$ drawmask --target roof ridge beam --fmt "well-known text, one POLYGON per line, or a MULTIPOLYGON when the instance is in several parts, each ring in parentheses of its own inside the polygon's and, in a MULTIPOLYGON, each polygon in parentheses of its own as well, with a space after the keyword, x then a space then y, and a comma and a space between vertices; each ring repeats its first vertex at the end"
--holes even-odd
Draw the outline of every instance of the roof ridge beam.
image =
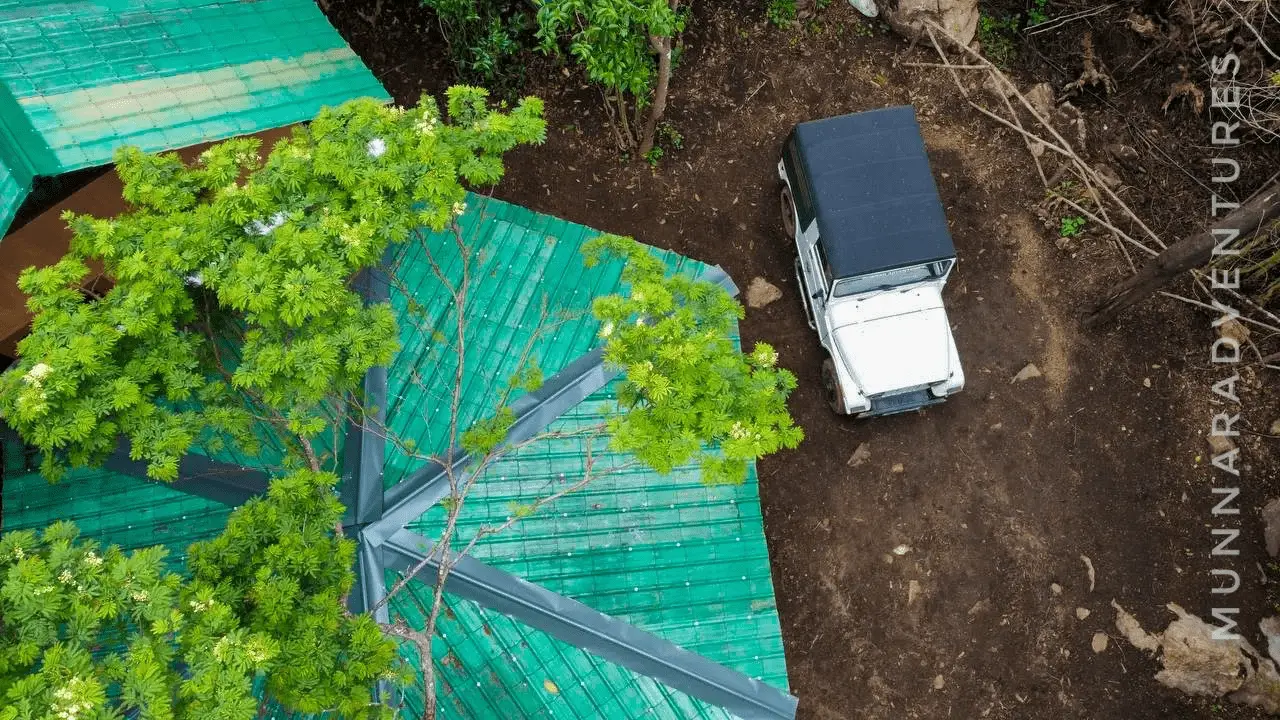
MULTIPOLYGON (((670 642, 618 618, 606 615, 584 604, 486 564, 470 556, 450 555, 445 590, 504 614, 567 643, 653 679, 700 700, 722 708, 745 720, 794 720, 798 700, 790 694, 670 642)), ((381 548, 385 567, 405 572, 418 568, 423 581, 433 585, 439 568, 439 553, 434 552, 434 541, 417 533, 403 529, 388 538, 381 548)))

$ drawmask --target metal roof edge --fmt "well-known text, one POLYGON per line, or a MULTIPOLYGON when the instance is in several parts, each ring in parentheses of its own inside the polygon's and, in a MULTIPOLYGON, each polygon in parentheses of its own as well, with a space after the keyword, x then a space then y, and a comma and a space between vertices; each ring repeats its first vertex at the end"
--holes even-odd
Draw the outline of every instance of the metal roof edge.
MULTIPOLYGON (((452 567, 446 579, 446 590, 540 630, 564 642, 663 683, 690 696, 722 708, 745 720, 794 720, 798 700, 790 694, 681 647, 615 617, 605 615, 581 603, 466 556, 450 556, 452 567)), ((393 534, 382 546, 383 560, 387 568, 405 571, 422 565, 424 582, 433 583, 440 558, 419 548, 432 546, 430 539, 405 529, 393 534)))

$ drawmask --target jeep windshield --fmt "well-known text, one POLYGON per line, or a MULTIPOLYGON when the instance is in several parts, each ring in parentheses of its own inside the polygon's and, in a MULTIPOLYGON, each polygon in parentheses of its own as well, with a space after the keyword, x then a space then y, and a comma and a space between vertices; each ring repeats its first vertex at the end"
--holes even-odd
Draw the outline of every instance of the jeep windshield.
POLYGON ((941 261, 923 265, 903 267, 854 277, 844 278, 835 281, 832 293, 834 297, 845 297, 877 291, 889 290, 945 276, 950 267, 951 261, 941 261))

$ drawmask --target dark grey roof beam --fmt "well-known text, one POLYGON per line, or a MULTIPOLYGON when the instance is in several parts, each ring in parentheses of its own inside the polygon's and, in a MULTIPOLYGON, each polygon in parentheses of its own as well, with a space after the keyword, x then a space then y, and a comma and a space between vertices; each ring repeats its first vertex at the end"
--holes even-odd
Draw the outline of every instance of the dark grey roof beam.
MULTIPOLYGON (((178 479, 167 485, 173 489, 235 507, 255 496, 266 492, 269 480, 267 474, 259 470, 235 464, 220 462, 196 453, 188 453, 179 460, 178 479)), ((127 438, 122 437, 119 448, 103 463, 107 469, 139 478, 146 478, 146 461, 134 460, 130 457, 131 444, 127 438)))
MULTIPOLYGON (((684 649, 617 618, 599 612, 583 604, 485 564, 468 555, 451 559, 455 563, 446 580, 446 590, 554 636, 562 641, 658 681, 667 686, 724 709, 745 720, 794 720, 798 700, 785 692, 684 649)), ((390 536, 382 546, 385 567, 407 573, 426 559, 434 542, 418 533, 402 530, 390 536)), ((433 555, 419 577, 431 585, 437 575, 438 557, 433 555)))
MULTIPOLYGON (((515 420, 506 437, 508 443, 519 442, 533 436, 587 397, 607 384, 618 372, 604 370, 601 350, 596 349, 578 358, 535 390, 517 399, 511 406, 515 420)), ((386 491, 382 517, 365 528, 364 538, 376 545, 424 513, 449 493, 448 471, 442 463, 430 463, 386 491)), ((463 468, 471 461, 470 455, 459 447, 450 452, 454 473, 463 468)))

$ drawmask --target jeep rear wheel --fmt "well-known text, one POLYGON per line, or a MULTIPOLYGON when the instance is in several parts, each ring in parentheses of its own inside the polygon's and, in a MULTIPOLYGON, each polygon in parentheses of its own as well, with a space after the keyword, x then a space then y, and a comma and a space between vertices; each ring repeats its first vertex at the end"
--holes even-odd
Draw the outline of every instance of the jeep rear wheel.
POLYGON ((832 411, 840 415, 847 415, 843 395, 832 359, 828 358, 823 361, 822 372, 822 380, 825 397, 832 411))
POLYGON ((790 188, 784 185, 781 191, 780 204, 782 224, 785 233, 788 238, 794 240, 796 233, 796 224, 794 204, 790 188))

